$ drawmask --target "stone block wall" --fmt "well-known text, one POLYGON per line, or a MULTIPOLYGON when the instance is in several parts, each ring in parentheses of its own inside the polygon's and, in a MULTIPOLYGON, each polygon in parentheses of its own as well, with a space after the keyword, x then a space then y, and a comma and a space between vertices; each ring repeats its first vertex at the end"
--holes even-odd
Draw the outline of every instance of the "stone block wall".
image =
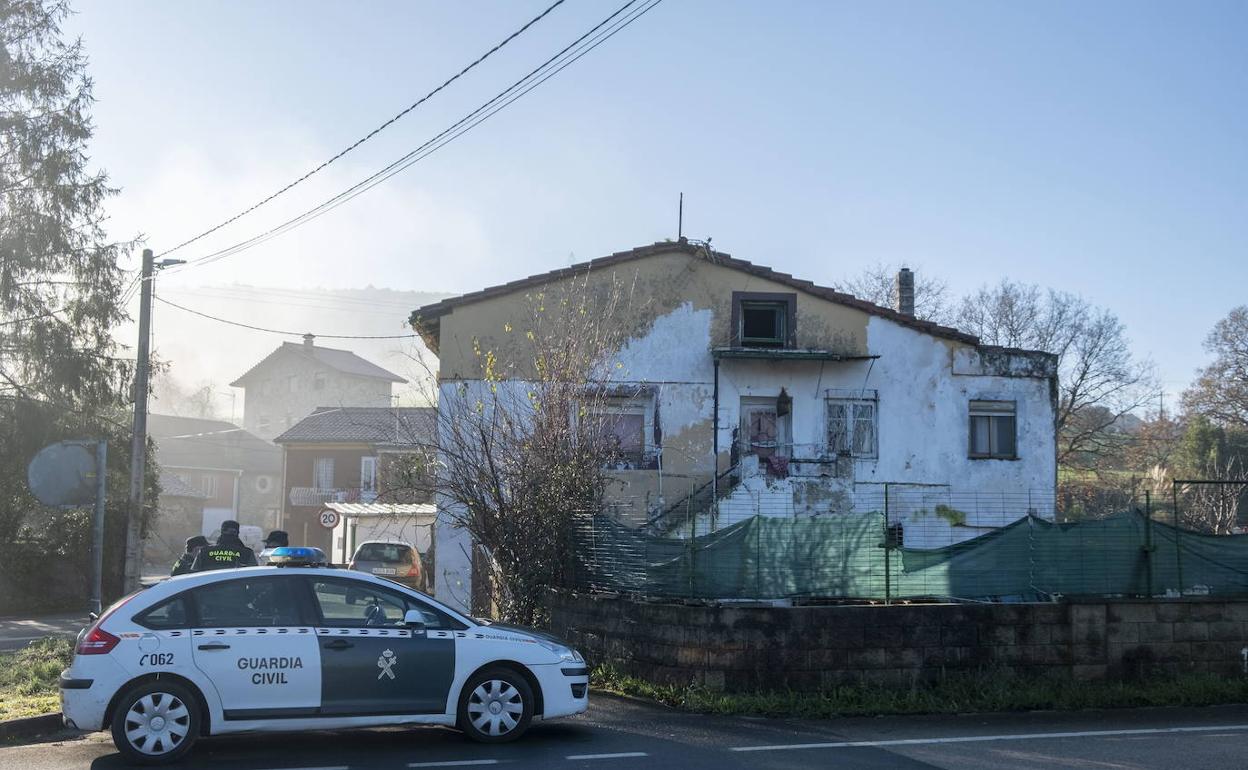
POLYGON ((1195 671, 1245 676, 1245 650, 1248 646, 1248 601, 1221 600, 1121 601, 1051 604, 923 604, 880 606, 775 607, 769 606, 704 606, 642 602, 600 595, 560 594, 553 597, 551 629, 575 645, 594 663, 610 662, 635 675, 662 682, 697 683, 728 691, 787 689, 810 691, 845 683, 910 684, 960 672, 1007 670, 1023 675, 1057 675, 1089 679, 1123 679, 1195 671))

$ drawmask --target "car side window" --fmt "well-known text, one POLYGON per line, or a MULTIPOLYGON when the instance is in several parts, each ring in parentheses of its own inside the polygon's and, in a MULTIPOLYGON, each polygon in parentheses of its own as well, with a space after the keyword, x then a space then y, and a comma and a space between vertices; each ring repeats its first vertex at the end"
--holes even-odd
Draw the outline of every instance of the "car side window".
POLYGON ((293 580, 286 578, 264 577, 220 581, 193 590, 198 616, 198 627, 265 627, 302 625, 293 580))
POLYGON ((185 595, 178 595, 159 604, 133 617, 134 622, 148 629, 159 630, 183 628, 187 627, 189 623, 189 615, 185 595))
POLYGON ((418 610, 424 615, 426 627, 432 629, 444 629, 461 627, 452 619, 401 593, 360 581, 322 580, 313 579, 311 585, 325 625, 339 627, 402 627, 407 610, 418 610))

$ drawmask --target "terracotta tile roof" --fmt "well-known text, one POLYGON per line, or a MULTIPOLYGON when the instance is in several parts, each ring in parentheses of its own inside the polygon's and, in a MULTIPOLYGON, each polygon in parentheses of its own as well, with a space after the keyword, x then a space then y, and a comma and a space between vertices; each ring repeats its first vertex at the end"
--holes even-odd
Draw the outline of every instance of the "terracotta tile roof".
POLYGON ((975 345, 979 344, 979 338, 953 328, 903 315, 895 310, 877 305, 828 287, 734 257, 685 240, 659 242, 479 290, 418 308, 410 314, 409 322, 431 350, 437 354, 439 318, 460 306, 613 266, 655 255, 670 253, 683 253, 779 283, 838 304, 855 308, 929 334, 975 345))

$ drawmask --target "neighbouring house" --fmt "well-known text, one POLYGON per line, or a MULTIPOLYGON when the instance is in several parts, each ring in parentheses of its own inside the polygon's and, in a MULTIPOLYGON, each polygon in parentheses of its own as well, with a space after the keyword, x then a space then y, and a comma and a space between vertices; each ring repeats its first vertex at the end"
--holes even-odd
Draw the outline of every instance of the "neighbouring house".
POLYGON ((184 551, 186 538, 202 534, 204 504, 206 497, 200 489, 193 487, 176 474, 162 469, 159 480, 161 490, 158 500, 158 513, 145 530, 142 549, 143 575, 166 575, 171 566, 184 551))
MULTIPOLYGON (((628 525, 669 536, 700 534, 755 515, 799 517, 884 509, 906 499, 905 516, 897 515, 907 546, 930 547, 958 542, 1031 513, 1050 516, 1056 480, 1056 357, 1048 353, 987 346, 970 334, 913 317, 913 274, 904 269, 897 278, 895 307, 882 307, 826 287, 683 240, 658 243, 441 301, 412 312, 411 324, 439 359, 439 403, 472 396, 472 384, 482 382, 480 350, 490 351, 498 371, 523 371, 524 332, 537 296, 550 301, 575 280, 587 280, 591 291, 613 283, 630 286, 632 297, 625 328, 638 330, 615 355, 619 398, 608 403, 624 460, 609 469, 608 512, 628 525), (953 505, 956 491, 1009 499, 1011 504, 953 505)), ((454 602, 471 594, 470 546, 463 531, 451 525, 450 501, 439 498, 439 598, 454 602)), ((523 380, 490 387, 526 388, 523 380)))
POLYGON ((280 489, 282 454, 279 448, 227 421, 152 414, 148 418, 148 431, 155 445, 155 459, 161 470, 162 489, 156 526, 149 533, 150 547, 155 549, 182 548, 185 538, 194 534, 213 535, 225 519, 233 519, 256 531, 276 525, 281 507, 280 489))
POLYGON ((327 503, 428 503, 431 497, 423 477, 412 477, 421 471, 415 461, 434 444, 435 410, 425 407, 350 407, 322 406, 274 439, 282 449, 284 462, 281 527, 289 532, 293 543, 331 550, 331 529, 322 526, 320 515, 327 503))
POLYGON ((306 334, 302 343, 284 343, 230 385, 244 390, 243 427, 267 441, 271 441, 322 405, 384 408, 392 405, 392 385, 406 383, 404 378, 370 362, 350 351, 316 346, 314 335, 306 334))

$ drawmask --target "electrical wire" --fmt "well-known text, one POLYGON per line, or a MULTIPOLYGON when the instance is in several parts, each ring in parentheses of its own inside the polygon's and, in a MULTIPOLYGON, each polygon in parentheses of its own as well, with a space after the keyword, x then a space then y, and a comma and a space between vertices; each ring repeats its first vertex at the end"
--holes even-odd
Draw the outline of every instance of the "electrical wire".
POLYGON ((319 165, 265 198, 222 222, 162 252, 159 256, 171 254, 229 225, 265 205, 329 166, 371 139, 443 90, 540 21, 566 1, 556 1, 465 67, 419 99, 347 147, 319 165))
POLYGON ((529 73, 461 119, 423 144, 377 172, 315 207, 264 232, 233 245, 192 260, 185 267, 208 264, 244 251, 315 219, 403 171, 450 143, 539 86, 656 7, 663 0, 646 0, 642 7, 621 19, 615 19, 639 1, 629 0, 608 17, 529 73))
MULTIPOLYGON (((153 299, 170 306, 191 314, 222 323, 251 330, 288 336, 302 337, 310 332, 299 332, 274 329, 252 325, 215 316, 195 310, 173 302, 153 294, 153 299)), ((313 334, 314 337, 326 339, 349 339, 372 340, 395 339, 408 339, 417 337, 417 334, 389 335, 351 335, 313 334)))

